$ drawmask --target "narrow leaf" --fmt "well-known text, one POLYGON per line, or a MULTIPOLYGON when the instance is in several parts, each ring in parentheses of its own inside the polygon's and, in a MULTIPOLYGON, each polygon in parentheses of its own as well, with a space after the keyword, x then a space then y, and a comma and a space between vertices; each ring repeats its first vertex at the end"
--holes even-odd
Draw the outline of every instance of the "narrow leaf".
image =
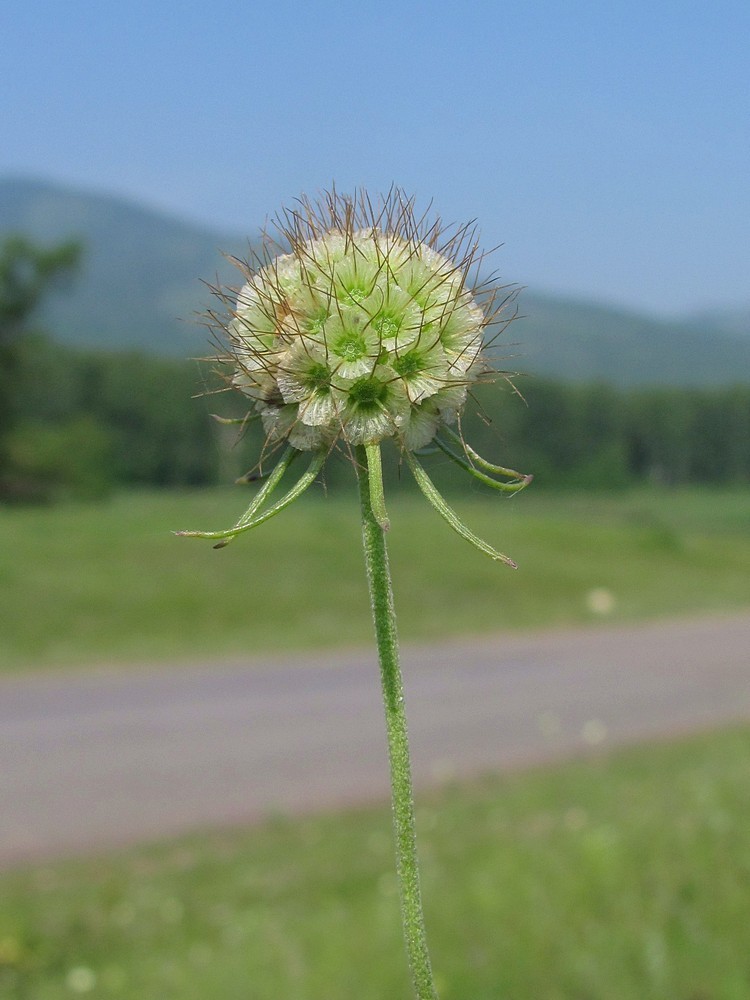
POLYGON ((515 482, 504 482, 493 478, 482 472, 437 437, 435 442, 439 449, 445 453, 450 459, 479 481, 498 491, 509 493, 515 493, 525 488, 531 481, 531 477, 524 477, 515 482))
POLYGON ((488 556, 497 561, 501 561, 512 568, 517 568, 517 564, 507 556, 497 550, 476 535, 462 523, 457 514, 449 506, 437 489, 419 462, 410 452, 406 450, 405 455, 419 487, 427 499, 436 510, 458 534, 488 556))
POLYGON ((525 486, 532 481, 533 476, 522 474, 510 469, 497 465, 492 464, 482 457, 455 432, 451 428, 444 426, 443 430, 454 442, 460 445, 470 460, 484 470, 513 479, 522 480, 525 486))
POLYGON ((259 490, 244 513, 231 529, 216 532, 188 531, 175 532, 176 535, 183 537, 196 537, 214 539, 225 539, 221 547, 229 543, 240 528, 253 519, 266 501, 267 501, 289 467, 300 452, 296 449, 290 447, 285 452, 269 476, 267 480, 259 490))

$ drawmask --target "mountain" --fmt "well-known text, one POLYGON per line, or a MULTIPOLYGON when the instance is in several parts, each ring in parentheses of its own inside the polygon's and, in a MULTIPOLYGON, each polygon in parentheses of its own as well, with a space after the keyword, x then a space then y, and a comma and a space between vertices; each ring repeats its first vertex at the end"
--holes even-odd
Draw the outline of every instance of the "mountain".
POLYGON ((699 328, 708 324, 712 328, 733 336, 741 336, 750 338, 750 305, 745 308, 726 310, 718 310, 714 312, 703 312, 690 317, 688 322, 694 327, 699 328))
POLYGON ((679 321, 662 320, 640 313, 584 301, 524 292, 519 299, 519 316, 507 329, 504 340, 519 345, 502 354, 516 354, 505 362, 507 367, 533 373, 573 379, 599 379, 622 385, 653 384, 712 385, 746 381, 750 378, 750 338, 733 332, 707 318, 702 323, 694 319, 679 321))
POLYGON ((52 296, 38 322, 62 342, 109 349, 141 348, 158 353, 182 355, 204 353, 208 333, 195 319, 196 313, 206 308, 210 296, 201 280, 235 282, 238 272, 222 257, 222 252, 246 255, 248 243, 234 235, 213 232, 115 197, 78 191, 35 180, 0 179, 0 236, 16 231, 46 245, 75 237, 83 245, 83 259, 71 290, 52 296))
MULTIPOLYGON (((115 197, 72 190, 47 182, 11 178, 0 181, 0 236, 18 231, 45 245, 77 236, 85 247, 83 261, 73 289, 49 300, 38 322, 62 342, 109 349, 139 348, 162 354, 193 357, 207 352, 207 333, 194 316, 210 304, 210 294, 200 279, 235 284, 239 274, 222 256, 222 252, 248 256, 248 241, 235 234, 213 231, 115 197)), ((654 384, 713 385, 746 380, 750 374, 750 336, 746 336, 748 313, 731 311, 670 322, 639 313, 586 302, 524 291, 519 300, 519 316, 506 330, 494 352, 498 366, 544 376, 581 380, 601 379, 619 385, 654 384)))

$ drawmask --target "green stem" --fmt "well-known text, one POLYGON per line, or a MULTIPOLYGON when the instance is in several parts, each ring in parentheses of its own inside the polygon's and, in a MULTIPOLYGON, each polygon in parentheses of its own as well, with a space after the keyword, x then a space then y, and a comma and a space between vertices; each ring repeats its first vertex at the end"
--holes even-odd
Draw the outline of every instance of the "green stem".
POLYGON ((383 531, 389 531, 390 523, 385 506, 384 490, 383 485, 381 452, 379 443, 365 444, 371 509, 379 525, 383 531))
MULTIPOLYGON (((379 462, 369 466, 366 448, 359 446, 357 457, 365 558, 381 673, 386 720, 390 766, 397 874, 399 885, 405 942, 417 1000, 437 1000, 426 942, 417 856, 411 767, 392 588, 384 533, 373 507, 370 479, 372 475, 379 476, 379 462)), ((379 482, 374 491, 377 497, 379 482)))

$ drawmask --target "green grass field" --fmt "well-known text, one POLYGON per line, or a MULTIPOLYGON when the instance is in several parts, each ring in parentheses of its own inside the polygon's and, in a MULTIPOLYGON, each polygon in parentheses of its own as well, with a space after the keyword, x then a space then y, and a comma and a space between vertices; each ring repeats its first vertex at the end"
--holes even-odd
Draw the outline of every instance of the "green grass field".
MULTIPOLYGON (((318 492, 220 552, 204 541, 174 538, 172 528, 227 528, 244 508, 241 488, 202 492, 121 494, 105 504, 0 510, 0 662, 6 669, 102 662, 216 658, 268 651, 362 644, 372 641, 355 499, 318 492)), ((402 640, 431 640, 447 635, 602 621, 586 602, 592 589, 605 588, 615 600, 607 621, 750 607, 750 507, 747 491, 643 491, 610 495, 546 493, 535 486, 514 499, 469 495, 454 502, 472 528, 520 562, 516 572, 490 561, 454 535, 420 496, 402 493, 389 503, 392 525, 389 540, 402 640)))
MULTIPOLYGON (((735 728, 716 734, 482 781, 420 800, 417 810, 427 922, 441 1000, 745 1000, 750 994, 750 806, 747 794, 750 728, 735 728)), ((97 860, 51 864, 0 875, 0 995, 6 1000, 60 1000, 83 994, 108 1000, 408 1000, 410 995, 400 934, 388 810, 380 809, 292 822, 280 818, 250 832, 226 832, 143 848, 97 860)))

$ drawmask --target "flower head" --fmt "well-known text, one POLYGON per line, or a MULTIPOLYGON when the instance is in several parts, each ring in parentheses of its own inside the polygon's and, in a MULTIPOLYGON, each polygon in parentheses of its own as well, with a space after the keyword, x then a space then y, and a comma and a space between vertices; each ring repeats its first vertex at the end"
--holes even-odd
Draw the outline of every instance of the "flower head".
POLYGON ((395 188, 376 206, 364 192, 349 198, 334 191, 315 204, 305 199, 277 219, 277 236, 266 237, 263 252, 252 264, 237 262, 247 279, 233 301, 223 292, 231 311, 222 325, 228 360, 233 367, 232 384, 249 398, 253 410, 260 415, 269 442, 287 441, 298 450, 313 451, 341 440, 352 447, 392 438, 411 451, 427 446, 442 424, 453 423, 465 403, 469 387, 489 370, 482 353, 486 328, 498 320, 497 290, 477 290, 471 285, 481 259, 471 226, 454 230, 416 216, 413 202, 395 188))
POLYGON ((524 488, 532 478, 486 462, 452 429, 474 383, 491 372, 483 354, 488 328, 506 320, 501 312, 513 299, 514 291, 475 282, 483 260, 471 225, 450 228, 415 213, 414 202, 396 188, 375 204, 364 191, 350 198, 333 190, 315 203, 305 198, 276 218, 276 236, 266 234, 261 252, 251 263, 235 261, 246 279, 239 291, 214 290, 228 308, 228 316, 208 315, 219 324, 224 353, 217 359, 230 366, 229 384, 247 397, 251 411, 241 423, 256 418, 262 422, 268 445, 286 443, 287 449, 238 522, 229 530, 214 532, 187 531, 177 534, 216 539, 219 547, 271 517, 295 500, 315 479, 331 449, 340 442, 350 451, 359 470, 366 467, 375 518, 384 529, 389 526, 383 500, 380 443, 390 437, 400 446, 423 494, 456 531, 489 556, 515 566, 512 561, 470 532, 443 500, 415 454, 429 445, 441 450, 472 476, 495 489, 512 493, 524 488), (269 498, 298 454, 312 452, 309 469, 280 500, 269 506, 269 498))

